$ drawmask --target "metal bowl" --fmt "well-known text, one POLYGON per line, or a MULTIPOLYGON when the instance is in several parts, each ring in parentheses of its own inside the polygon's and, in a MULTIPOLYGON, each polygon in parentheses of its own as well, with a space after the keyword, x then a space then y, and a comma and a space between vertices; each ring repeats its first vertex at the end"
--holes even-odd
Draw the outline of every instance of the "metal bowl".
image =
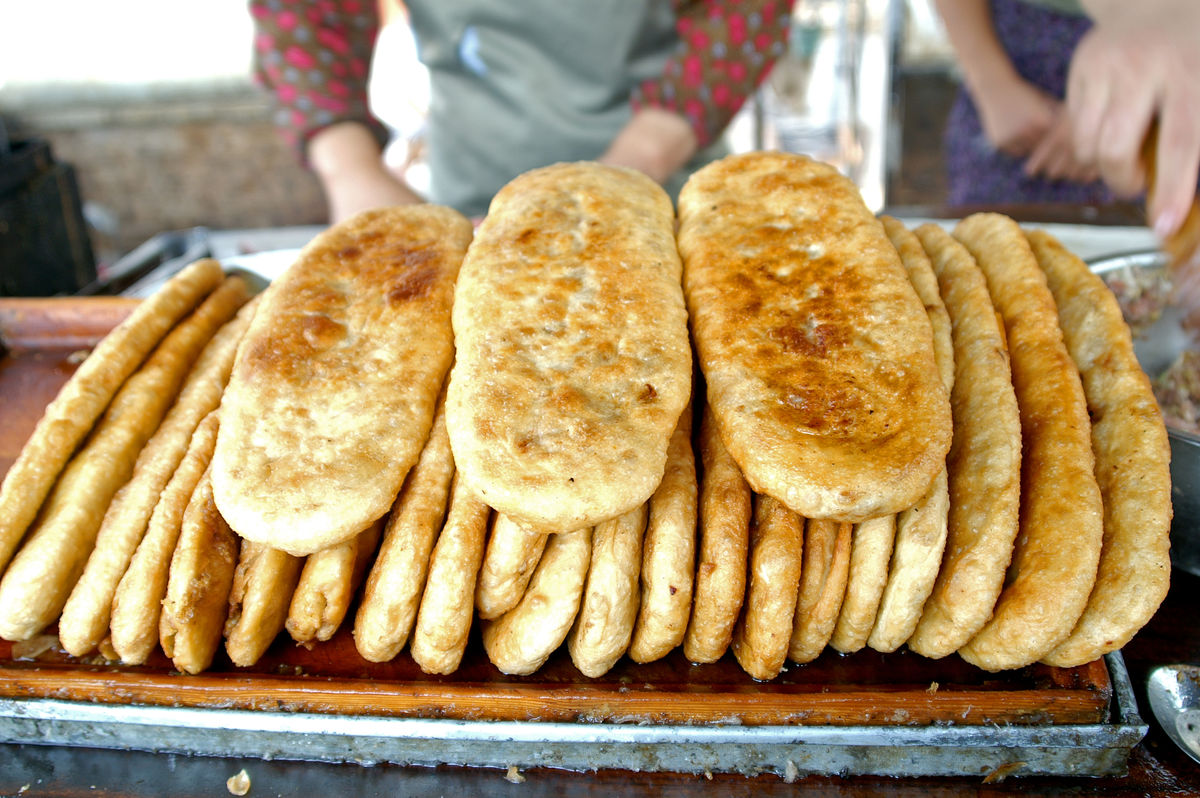
MULTIPOLYGON (((1175 566, 1200 576, 1200 436, 1172 425, 1169 418, 1166 422, 1171 451, 1171 467, 1173 515, 1171 531, 1171 558, 1175 566)), ((1194 339, 1182 326, 1183 314, 1177 307, 1168 304, 1154 323, 1136 330, 1134 340, 1135 353, 1144 371, 1153 378, 1165 371, 1194 339)), ((1088 266, 1107 281, 1121 277, 1131 280, 1145 280, 1162 273, 1168 264, 1166 254, 1156 251, 1138 251, 1091 260, 1088 266)))

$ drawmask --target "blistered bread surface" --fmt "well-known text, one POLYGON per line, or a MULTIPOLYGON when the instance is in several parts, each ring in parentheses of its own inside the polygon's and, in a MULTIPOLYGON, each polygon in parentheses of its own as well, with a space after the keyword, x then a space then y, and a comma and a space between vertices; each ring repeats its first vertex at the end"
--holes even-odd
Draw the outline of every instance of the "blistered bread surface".
POLYGON ((435 206, 410 206, 365 212, 322 233, 301 253, 296 263, 272 283, 242 343, 222 405, 221 427, 214 458, 213 483, 218 506, 228 522, 242 537, 302 555, 348 540, 387 511, 428 436, 439 391, 454 356, 450 316, 455 279, 472 232, 469 221, 453 210, 435 206))
POLYGON ((658 185, 637 172, 589 163, 568 163, 541 168, 518 177, 497 194, 465 260, 456 291, 453 319, 457 353, 448 388, 447 419, 457 468, 487 504, 531 527, 552 530, 583 528, 624 513, 647 500, 663 477, 669 438, 691 393, 691 358, 670 198, 658 185))
POLYGON ((830 166, 788 153, 757 153, 724 158, 694 174, 679 196, 679 248, 685 264, 684 282, 698 356, 722 437, 756 492, 772 495, 803 516, 856 522, 906 509, 918 501, 942 467, 952 437, 948 395, 935 366, 930 320, 883 228, 865 206, 854 184, 830 166))

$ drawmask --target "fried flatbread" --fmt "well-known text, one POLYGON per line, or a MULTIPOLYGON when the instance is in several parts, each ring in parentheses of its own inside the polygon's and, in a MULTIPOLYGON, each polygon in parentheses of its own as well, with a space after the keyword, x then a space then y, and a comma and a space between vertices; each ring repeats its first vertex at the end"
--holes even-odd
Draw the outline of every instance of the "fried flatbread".
POLYGON ((856 522, 901 511, 919 501, 942 466, 951 441, 950 404, 935 364, 930 320, 880 222, 867 209, 853 183, 830 166, 791 153, 767 152, 726 157, 694 173, 680 194, 678 243, 684 262, 684 283, 697 352, 722 437, 755 492, 774 496, 802 516, 856 522))
POLYGON ((786 660, 792 635, 794 615, 796 611, 802 562, 804 520, 770 496, 757 496, 755 502, 754 514, 755 522, 751 528, 748 583, 742 614, 735 628, 731 646, 735 657, 744 670, 755 679, 768 680, 778 675, 786 660))
POLYGON ((1053 297, 1027 241, 1016 222, 999 214, 975 214, 959 222, 953 233, 975 257, 985 275, 994 304, 1002 317, 1011 355, 1012 377, 1020 414, 1023 446, 1019 530, 1004 586, 989 622, 958 652, 965 660, 987 670, 1016 669, 1040 660, 1069 635, 1082 614, 1096 579, 1103 535, 1101 494, 1095 477, 1090 422, 1080 376, 1064 344, 1053 297))
POLYGON ((662 482, 650 499, 641 570, 641 601, 629 651, 630 658, 640 664, 660 658, 681 644, 686 631, 692 603, 697 525, 697 477, 691 437, 692 414, 690 405, 682 414, 670 444, 666 471, 662 482))
POLYGON ((216 260, 203 259, 184 268, 158 291, 137 306, 130 315, 98 344, 46 408, 36 427, 0 484, 0 572, 4 569, 62 470, 127 377, 131 375, 174 324, 200 303, 222 281, 222 268, 216 260))
POLYGON ((225 520, 243 537, 299 556, 345 542, 387 512, 428 437, 440 388, 454 356, 450 312, 456 276, 471 235, 470 221, 451 209, 424 205, 366 211, 322 233, 304 249, 295 263, 270 285, 241 346, 222 405, 222 420, 212 466, 214 495, 225 520))
MULTIPOLYGON (((947 473, 944 467, 935 478, 927 494, 917 504, 898 515, 888 575, 867 642, 874 649, 885 652, 895 650, 907 640, 917 625, 924 604, 933 588, 945 548, 949 502, 947 473)), ((919 238, 900 221, 884 215, 881 220, 889 237, 899 252, 913 285, 924 304, 933 329, 935 359, 944 384, 953 397, 954 373, 955 369, 951 320, 940 292, 937 276, 919 238)))
POLYGON ((735 625, 744 600, 749 532, 752 513, 752 493, 737 465, 724 446, 709 407, 702 414, 698 443, 703 475, 699 489, 699 544, 691 614, 684 640, 684 654, 690 661, 701 663, 715 662, 724 654, 730 643, 735 625))
POLYGON ((1030 231, 1028 238, 1056 301, 1066 344, 1080 372, 1092 422, 1091 437, 1096 460, 1095 472, 1103 500, 1103 540, 1097 578, 1084 612, 1070 635, 1041 660, 1047 664, 1063 667, 1079 666, 1123 646, 1149 620, 1168 593, 1171 569, 1169 536, 1172 513, 1168 437, 1148 379, 1134 355, 1131 334, 1116 300, 1101 278, 1045 231, 1030 231))
POLYGON ((448 392, 448 425, 456 463, 465 480, 492 507, 535 529, 562 530, 583 528, 620 515, 646 502, 663 477, 669 438, 690 395, 692 367, 670 198, 657 184, 635 171, 575 162, 533 170, 513 180, 496 195, 465 260, 457 288, 453 312, 456 354, 448 392))
POLYGON ((953 328, 955 378, 951 396, 955 424, 953 444, 946 464, 949 498, 946 541, 939 571, 908 644, 911 649, 924 656, 938 658, 951 654, 970 639, 988 619, 1002 587, 1017 532, 1020 494, 1021 427, 1003 330, 999 322, 984 277, 971 254, 943 228, 927 223, 914 231, 930 257, 953 328))

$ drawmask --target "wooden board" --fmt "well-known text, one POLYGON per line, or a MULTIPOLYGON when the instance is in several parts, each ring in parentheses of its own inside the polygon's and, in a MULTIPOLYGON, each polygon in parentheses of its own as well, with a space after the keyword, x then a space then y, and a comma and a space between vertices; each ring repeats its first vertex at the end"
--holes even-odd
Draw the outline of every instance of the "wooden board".
MULTIPOLYGON (((898 726, 937 724, 1090 724, 1106 722, 1113 689, 1103 660, 1070 670, 1038 666, 996 674, 985 673, 954 656, 935 662, 904 651, 885 655, 869 650, 846 656, 829 649, 813 663, 790 668, 766 684, 752 680, 729 655, 712 665, 691 665, 678 650, 658 662, 642 665, 624 659, 600 680, 581 676, 562 649, 532 677, 507 677, 490 664, 476 635, 458 672, 448 677, 424 675, 405 651, 391 663, 371 664, 357 655, 349 629, 344 627, 332 640, 305 650, 282 634, 254 668, 233 667, 222 650, 210 670, 196 677, 178 674, 160 650, 144 666, 128 667, 94 658, 75 660, 53 646, 44 650, 0 640, 0 695, 7 697, 47 697, 94 702, 433 718, 691 724, 898 726)), ((134 305, 130 300, 106 298, 44 300, 0 299, 0 473, 6 472, 46 406, 74 369, 79 353, 122 319, 134 305)))

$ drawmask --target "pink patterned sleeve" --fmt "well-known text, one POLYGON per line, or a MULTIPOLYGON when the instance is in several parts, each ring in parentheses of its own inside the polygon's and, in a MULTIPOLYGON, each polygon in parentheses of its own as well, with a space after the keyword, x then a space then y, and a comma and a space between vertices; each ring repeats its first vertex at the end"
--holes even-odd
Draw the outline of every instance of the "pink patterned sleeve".
POLYGON ((383 145, 389 136, 386 128, 370 113, 367 102, 367 81, 371 56, 380 25, 376 0, 250 0, 249 5, 255 26, 254 65, 256 79, 272 93, 276 103, 276 123, 284 138, 296 148, 302 160, 307 139, 323 128, 340 121, 358 121, 366 125, 383 145))
POLYGON ((657 107, 683 114, 691 123, 702 147, 715 140, 765 77, 774 63, 785 51, 792 0, 675 0, 679 41, 678 49, 669 60, 661 77, 644 83, 634 91, 633 108, 657 107))

